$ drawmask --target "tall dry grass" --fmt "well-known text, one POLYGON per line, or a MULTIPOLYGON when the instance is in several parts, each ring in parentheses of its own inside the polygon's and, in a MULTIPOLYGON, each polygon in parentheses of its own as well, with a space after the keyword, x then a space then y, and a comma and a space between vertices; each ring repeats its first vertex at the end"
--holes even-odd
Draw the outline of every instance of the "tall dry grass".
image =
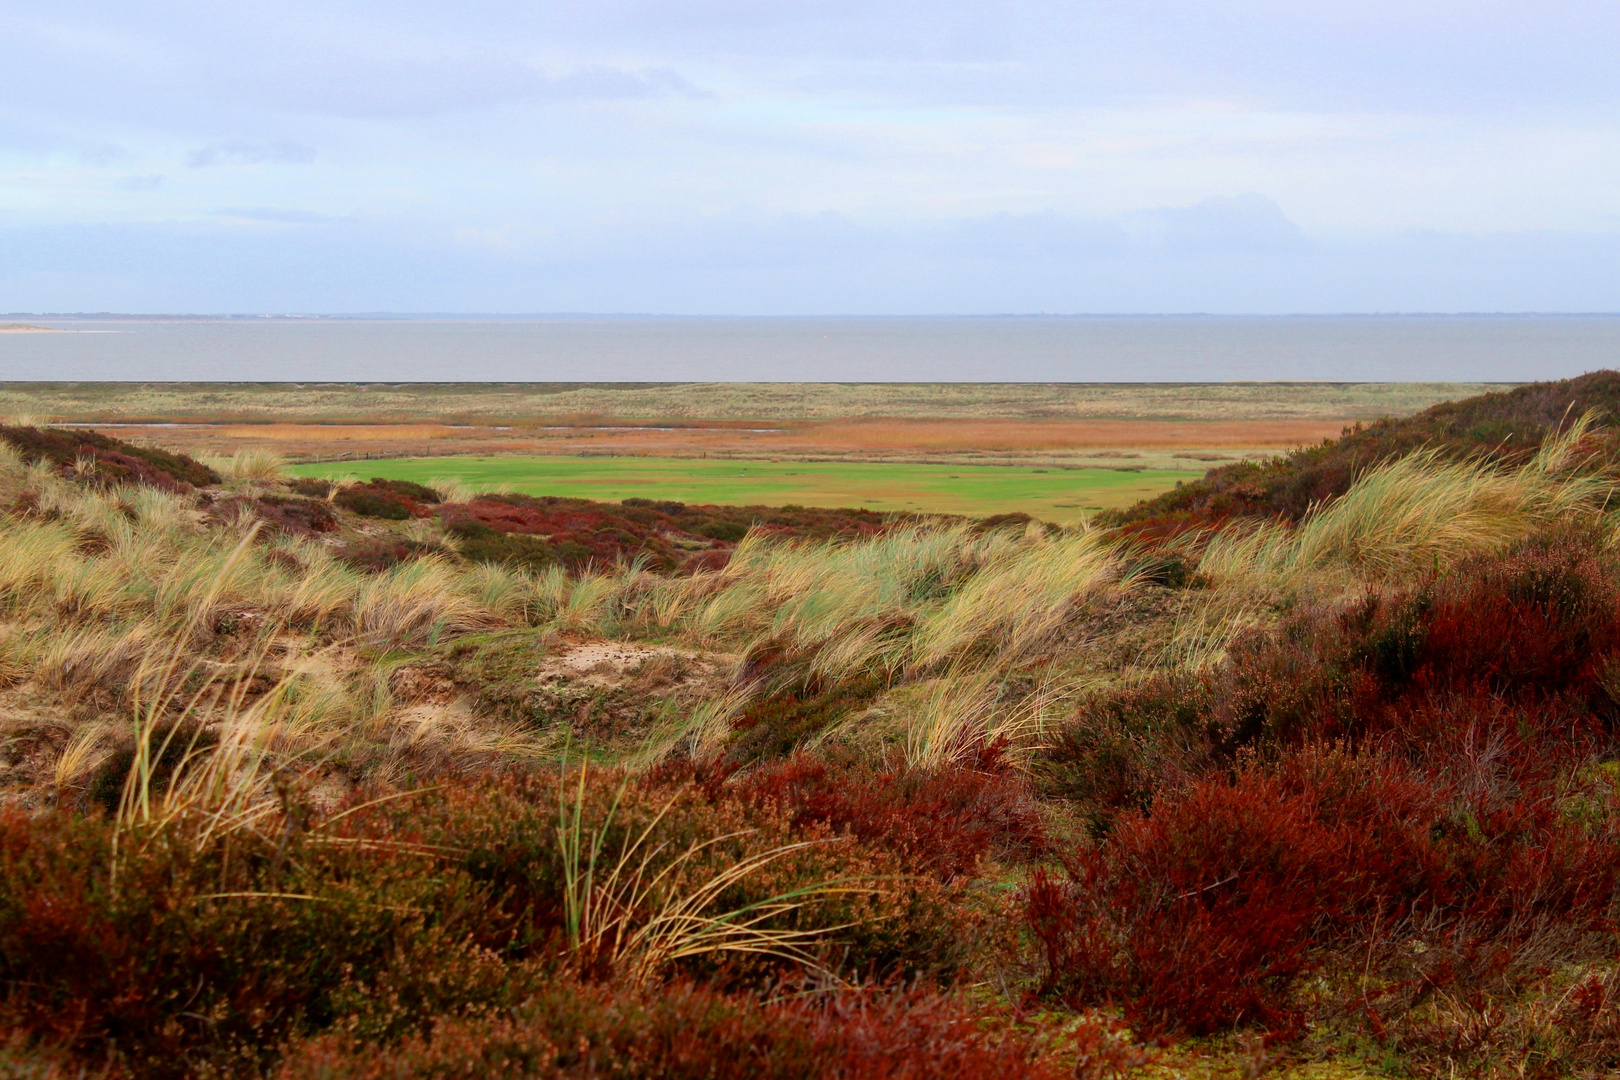
POLYGON ((1446 460, 1433 450, 1422 450, 1365 472, 1341 498, 1310 513, 1296 529, 1267 524, 1242 532, 1223 533, 1210 540, 1199 569, 1215 581, 1233 584, 1256 578, 1295 582, 1336 566, 1384 577, 1448 564, 1470 553, 1500 548, 1546 526, 1574 522, 1602 523, 1614 491, 1614 481, 1600 472, 1584 469, 1582 446, 1595 419, 1590 414, 1546 441, 1531 461, 1516 469, 1481 461, 1446 460))
POLYGON ((644 985, 675 962, 688 957, 733 954, 763 954, 791 960, 830 977, 807 949, 845 926, 793 929, 771 924, 837 892, 855 891, 838 883, 817 884, 716 911, 720 899, 734 887, 793 853, 826 841, 807 841, 781 845, 749 855, 705 877, 686 873, 708 849, 748 834, 737 832, 693 840, 680 852, 669 852, 667 842, 653 843, 652 838, 680 795, 673 796, 639 831, 625 830, 616 851, 607 845, 626 788, 622 785, 601 821, 586 825, 588 763, 575 771, 574 798, 569 798, 570 783, 559 783, 557 841, 562 867, 565 926, 569 949, 581 967, 617 971, 633 985, 644 985))
POLYGON ((857 542, 771 543, 755 533, 740 544, 727 568, 714 579, 693 578, 688 587, 700 600, 661 594, 656 605, 660 625, 678 625, 699 642, 711 645, 767 640, 808 655, 815 673, 834 680, 862 670, 931 668, 972 655, 1016 656, 1028 651, 1060 625, 1086 598, 1130 588, 1118 551, 1101 533, 1082 531, 1049 536, 1037 528, 1022 536, 1004 529, 981 533, 966 526, 912 528, 857 542))
POLYGON ((1030 692, 1010 695, 1006 675, 994 667, 967 667, 949 672, 935 680, 919 710, 910 717, 903 733, 906 763, 914 768, 935 769, 967 761, 982 746, 1000 744, 1021 753, 1037 748, 1049 725, 1067 713, 1082 685, 1042 682, 1030 692))
MULTIPOLYGON (((372 574, 356 570, 318 539, 267 535, 251 517, 220 524, 188 497, 135 486, 109 489, 77 484, 0 451, 0 491, 14 509, 0 524, 0 684, 32 678, 57 706, 96 718, 100 733, 74 753, 90 761, 124 738, 134 720, 107 725, 114 716, 161 716, 184 705, 157 686, 172 677, 209 685, 216 697, 228 686, 271 685, 272 690, 234 711, 242 722, 221 733, 222 744, 240 752, 233 768, 241 769, 253 749, 247 730, 273 739, 282 750, 354 743, 362 759, 379 764, 415 754, 532 752, 533 734, 509 731, 475 716, 424 715, 407 724, 358 651, 384 655, 426 648, 450 635, 495 627, 524 625, 538 618, 539 600, 532 577, 499 567, 464 567, 428 557, 372 574)), ((229 713, 223 698, 204 711, 229 713)))
POLYGON ((1052 538, 1031 535, 1022 546, 995 551, 935 610, 928 614, 912 637, 912 661, 927 667, 986 649, 1008 657, 1024 654, 1057 628, 1076 605, 1106 589, 1118 593, 1131 587, 1117 550, 1110 540, 1091 530, 1052 538))
POLYGON ((419 642, 436 634, 526 619, 536 603, 530 578, 498 568, 462 568, 432 557, 405 563, 378 574, 365 574, 340 561, 327 546, 308 539, 260 536, 251 517, 223 526, 209 525, 184 497, 141 487, 103 491, 71 484, 50 472, 0 458, 0 477, 30 509, 27 517, 10 519, 0 526, 0 605, 16 616, 42 621, 47 634, 97 623, 130 627, 149 621, 160 630, 205 626, 222 613, 240 613, 296 627, 360 636, 378 645, 419 642), (256 538, 246 551, 237 550, 249 534, 256 538))
POLYGON ((199 459, 228 482, 247 483, 262 483, 284 479, 287 475, 288 461, 277 452, 261 448, 243 448, 228 456, 206 456, 199 459))
MULTIPOLYGON (((423 650, 458 634, 517 625, 576 635, 653 637, 735 655, 787 657, 792 675, 832 683, 877 672, 890 684, 924 681, 937 698, 900 733, 908 755, 917 763, 951 760, 978 738, 1038 741, 1043 708, 1027 704, 1077 676, 1086 619, 1141 587, 1129 567, 1140 561, 1114 537, 1101 531, 914 526, 856 540, 782 542, 755 531, 738 545, 724 570, 661 579, 635 564, 575 576, 556 566, 539 573, 425 557, 370 574, 353 568, 316 539, 263 536, 251 518, 221 526, 185 497, 144 488, 101 489, 73 483, 0 448, 0 491, 17 510, 0 525, 0 609, 13 629, 5 638, 6 670, 29 671, 72 701, 140 685, 147 653, 181 638, 194 656, 222 649, 215 628, 228 625, 273 628, 284 640, 263 655, 275 679, 323 644, 346 643, 380 655, 423 650), (1011 674, 1048 690, 1008 696, 997 690, 1011 674)), ((1582 458, 1591 420, 1584 418, 1520 468, 1450 461, 1424 451, 1366 472, 1342 498, 1314 510, 1296 529, 1273 524, 1215 535, 1204 545, 1197 569, 1214 585, 1162 620, 1133 662, 1148 668, 1200 669, 1218 659, 1235 632, 1260 622, 1289 589, 1341 590, 1353 582, 1425 569, 1572 518, 1603 525, 1613 484, 1582 458)), ((309 730, 343 722, 373 730, 391 714, 385 686, 350 663, 342 673, 305 674, 285 693, 279 731, 309 730)), ((682 710, 650 738, 648 747, 711 757, 723 747, 731 720, 770 684, 744 680, 682 710)), ((446 712, 388 740, 405 747, 429 738, 431 726, 471 744, 480 718, 446 712)), ((491 730, 485 744, 506 745, 513 733, 491 730)), ((244 465, 237 476, 270 475, 244 465)))

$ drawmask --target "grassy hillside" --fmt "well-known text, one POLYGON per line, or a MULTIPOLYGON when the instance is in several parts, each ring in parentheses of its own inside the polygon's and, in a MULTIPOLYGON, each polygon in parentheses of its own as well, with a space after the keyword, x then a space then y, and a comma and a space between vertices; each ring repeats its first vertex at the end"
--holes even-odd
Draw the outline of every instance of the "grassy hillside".
POLYGON ((828 510, 595 501, 376 480, 297 479, 259 452, 160 468, 114 441, 31 427, 0 430, 0 1073, 39 1077, 1159 1077, 1602 1077, 1620 1068, 1620 565, 1607 374, 1437 409, 1419 422, 1268 465, 1286 480, 1328 460, 1351 474, 1335 495, 1291 513, 1271 509, 1263 487, 1237 509, 1139 507, 1126 529, 828 510), (1194 517, 1221 526, 1148 541, 1194 517))
POLYGON ((1426 447, 1449 459, 1480 457, 1499 462, 1519 462, 1528 458, 1547 436, 1592 411, 1599 427, 1610 428, 1620 414, 1620 372, 1600 371, 1571 380, 1534 384, 1433 406, 1411 417, 1382 419, 1350 429, 1342 437, 1265 462, 1240 462, 1210 470, 1201 481, 1176 485, 1176 489, 1107 518, 1109 524, 1153 523, 1158 529, 1213 524, 1235 517, 1279 517, 1298 522, 1313 505, 1341 496, 1364 469, 1426 447))

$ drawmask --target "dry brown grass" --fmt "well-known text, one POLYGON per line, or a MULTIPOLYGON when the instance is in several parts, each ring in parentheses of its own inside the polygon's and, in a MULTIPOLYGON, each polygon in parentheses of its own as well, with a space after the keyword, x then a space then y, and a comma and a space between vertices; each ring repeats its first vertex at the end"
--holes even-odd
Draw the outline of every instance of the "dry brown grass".
POLYGON ((799 427, 781 438, 809 449, 845 447, 854 450, 998 450, 1007 451, 1160 448, 1222 448, 1291 447, 1337 436, 1349 421, 1339 418, 1322 419, 1160 420, 1089 419, 1079 420, 963 419, 944 420, 878 419, 827 422, 799 427))

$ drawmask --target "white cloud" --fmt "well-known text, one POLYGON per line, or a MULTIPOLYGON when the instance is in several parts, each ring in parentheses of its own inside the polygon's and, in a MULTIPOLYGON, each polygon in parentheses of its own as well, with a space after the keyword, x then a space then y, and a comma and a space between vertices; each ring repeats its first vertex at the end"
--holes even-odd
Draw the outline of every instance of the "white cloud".
POLYGON ((254 165, 266 163, 287 164, 308 164, 315 159, 315 150, 295 142, 282 140, 263 142, 228 140, 223 142, 210 143, 188 154, 186 164, 192 168, 204 168, 225 164, 241 164, 254 165))
POLYGON ((1180 253, 1221 253, 1294 252, 1308 248, 1309 244, 1300 228, 1288 218, 1277 203, 1261 194, 1252 192, 1232 197, 1209 197, 1191 206, 1144 211, 1127 217, 1127 230, 1139 243, 1180 253))
MULTIPOLYGON (((1346 268, 1320 277, 1314 303, 1338 309, 1372 293, 1349 285, 1365 245, 1422 257, 1413 228, 1455 237, 1553 236, 1605 245, 1620 216, 1620 68, 1611 61, 1620 8, 1610 1, 1438 0, 1144 0, 1129 4, 1082 0, 681 0, 285 0, 275 5, 202 4, 192 0, 0 0, 0 227, 127 226, 137 231, 176 221, 297 226, 339 221, 409 222, 423 242, 513 268, 547 250, 577 266, 616 265, 713 274, 713 304, 736 266, 777 267, 738 285, 756 307, 772 286, 786 308, 812 295, 847 302, 792 275, 835 264, 848 282, 898 275, 892 303, 1039 308, 1055 297, 1041 278, 1054 266, 1126 265, 1087 293, 1135 308, 1197 295, 1159 290, 1148 268, 1157 260, 1243 281, 1254 261, 1346 268), (999 268, 978 292, 944 283, 976 259, 999 268)), ((1489 295, 1584 307, 1593 293, 1553 266, 1516 267, 1488 259, 1445 264, 1489 295)), ((278 264, 244 256, 232 283, 274 294, 278 264)), ((1422 278, 1397 275, 1413 304, 1446 294, 1422 278)), ((444 308, 459 285, 443 275, 417 276, 442 290, 444 308)), ((1274 307, 1306 287, 1281 273, 1274 307)), ((1526 259, 1565 248, 1525 242, 1526 259)), ((98 256, 73 246, 87 275, 98 256)), ((284 243, 315 232, 286 227, 284 243)))

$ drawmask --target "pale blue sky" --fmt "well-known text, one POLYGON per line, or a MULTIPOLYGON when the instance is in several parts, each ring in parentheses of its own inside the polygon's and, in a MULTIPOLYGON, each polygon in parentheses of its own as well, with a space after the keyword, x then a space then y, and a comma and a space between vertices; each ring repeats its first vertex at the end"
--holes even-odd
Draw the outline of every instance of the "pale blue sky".
POLYGON ((980 312, 1620 310, 1620 5, 1610 2, 1278 2, 935 0, 926 3, 544 0, 43 3, 0 0, 0 311, 622 311, 735 314, 980 312))

